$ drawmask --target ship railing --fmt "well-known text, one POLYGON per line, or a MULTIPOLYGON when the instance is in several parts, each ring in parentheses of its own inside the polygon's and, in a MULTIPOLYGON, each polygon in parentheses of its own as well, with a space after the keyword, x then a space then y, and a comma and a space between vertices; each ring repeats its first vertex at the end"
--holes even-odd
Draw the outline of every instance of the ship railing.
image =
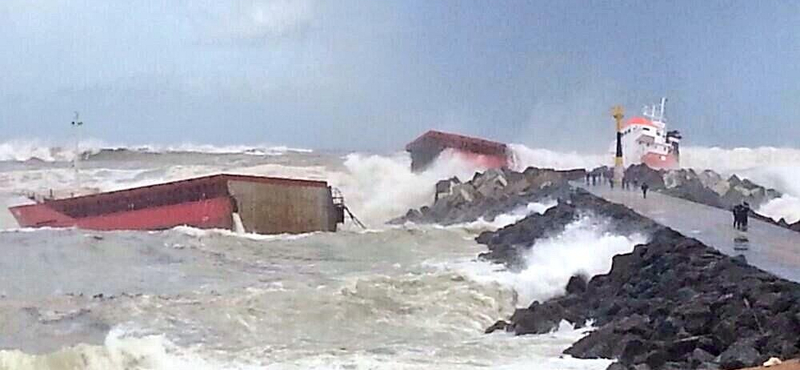
POLYGON ((350 209, 346 206, 343 194, 339 189, 334 187, 331 190, 333 205, 341 215, 341 220, 344 224, 344 216, 345 214, 358 226, 363 229, 366 229, 366 226, 354 215, 350 209))
POLYGON ((28 199, 37 203, 42 203, 49 200, 54 200, 55 196, 53 191, 51 188, 48 195, 45 195, 32 191, 17 192, 16 195, 24 197, 28 199))

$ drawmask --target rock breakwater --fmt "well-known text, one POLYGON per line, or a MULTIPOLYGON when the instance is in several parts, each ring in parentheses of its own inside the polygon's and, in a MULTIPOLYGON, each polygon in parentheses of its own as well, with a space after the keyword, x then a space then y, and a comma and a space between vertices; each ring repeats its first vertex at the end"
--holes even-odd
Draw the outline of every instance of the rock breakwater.
POLYGON ((771 357, 790 358, 800 356, 800 284, 785 280, 751 266, 741 257, 731 258, 700 242, 654 223, 624 207, 613 204, 581 191, 573 191, 556 206, 542 215, 533 215, 498 231, 483 233, 477 240, 490 249, 481 257, 511 266, 519 265, 519 252, 536 247, 536 241, 549 233, 557 232, 580 214, 591 213, 611 219, 616 232, 650 232, 652 237, 649 243, 636 246, 632 253, 614 256, 610 273, 588 278, 577 276, 570 280, 563 296, 544 302, 532 302, 528 308, 516 310, 508 321, 499 321, 486 331, 505 330, 518 334, 540 334, 553 331, 563 319, 581 328, 591 322, 597 328, 564 352, 578 358, 613 358, 618 360, 610 369, 732 369, 759 365, 771 357))
POLYGON ((390 224, 402 224, 408 222, 423 224, 433 223, 447 225, 476 221, 481 218, 488 221, 493 221, 495 217, 532 202, 538 202, 548 199, 553 200, 567 196, 569 189, 567 185, 569 181, 582 178, 585 174, 584 170, 572 171, 562 171, 529 167, 521 173, 505 169, 495 169, 476 174, 470 181, 462 183, 459 179, 455 178, 440 181, 436 186, 436 196, 432 205, 410 210, 403 216, 389 221, 390 224))

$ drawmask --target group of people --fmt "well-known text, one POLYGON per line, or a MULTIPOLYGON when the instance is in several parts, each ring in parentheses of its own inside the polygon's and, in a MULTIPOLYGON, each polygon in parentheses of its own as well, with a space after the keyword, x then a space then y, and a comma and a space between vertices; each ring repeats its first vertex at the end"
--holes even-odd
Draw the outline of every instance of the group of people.
POLYGON ((749 214, 751 209, 747 201, 741 204, 734 206, 732 210, 734 219, 733 225, 735 229, 743 231, 747 231, 748 221, 749 214))
MULTIPOLYGON (((586 185, 597 186, 599 177, 601 184, 604 180, 607 181, 612 190, 614 189, 615 183, 613 178, 613 174, 607 174, 592 172, 586 173, 586 185)), ((642 190, 643 198, 647 199, 647 193, 649 189, 649 185, 645 182, 643 182, 640 188, 638 179, 631 180, 626 177, 622 179, 621 185, 623 190, 628 190, 632 189, 631 184, 633 184, 633 188, 638 188, 642 190)))

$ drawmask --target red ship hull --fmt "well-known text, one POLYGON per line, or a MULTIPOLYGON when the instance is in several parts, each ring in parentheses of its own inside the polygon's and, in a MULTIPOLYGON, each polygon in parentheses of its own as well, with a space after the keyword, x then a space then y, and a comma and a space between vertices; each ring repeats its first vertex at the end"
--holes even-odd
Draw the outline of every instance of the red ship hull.
POLYGON ((646 164, 650 168, 661 170, 666 170, 677 169, 679 166, 679 162, 678 157, 674 154, 664 155, 660 155, 652 153, 648 153, 642 156, 642 163, 646 164))
POLYGON ((461 160, 470 163, 476 167, 480 168, 491 169, 510 167, 508 158, 505 154, 501 155, 489 155, 460 151, 455 151, 455 156, 461 160))
POLYGON ((412 171, 423 171, 436 161, 440 154, 449 149, 459 158, 480 168, 497 168, 510 167, 509 150, 506 144, 477 138, 431 130, 422 135, 406 146, 406 150, 411 154, 412 162, 412 171))
POLYGON ((181 225, 191 226, 201 228, 219 228, 232 229, 232 206, 229 198, 216 198, 200 201, 124 212, 120 212, 84 218, 73 218, 54 211, 45 204, 38 204, 16 207, 12 208, 12 214, 16 217, 19 224, 24 227, 75 227, 94 230, 153 230, 166 229, 181 225))
POLYGON ((233 213, 240 213, 246 231, 264 233, 295 233, 317 231, 335 231, 337 223, 341 222, 341 210, 333 202, 330 189, 325 182, 235 175, 217 175, 206 177, 126 190, 65 199, 51 200, 9 208, 21 227, 75 227, 94 230, 162 230, 184 225, 200 228, 234 229, 233 213))

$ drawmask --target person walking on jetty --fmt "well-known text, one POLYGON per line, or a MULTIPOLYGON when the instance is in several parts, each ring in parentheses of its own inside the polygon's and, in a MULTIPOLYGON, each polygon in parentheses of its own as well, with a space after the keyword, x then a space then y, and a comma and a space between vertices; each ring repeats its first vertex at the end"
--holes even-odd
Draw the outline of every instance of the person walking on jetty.
POLYGON ((647 197, 647 192, 649 188, 649 186, 647 183, 643 183, 641 187, 642 192, 643 194, 643 198, 646 199, 647 197))
POLYGON ((740 229, 740 230, 745 231, 747 231, 748 225, 748 219, 750 211, 751 210, 748 202, 743 202, 741 210, 740 229))

